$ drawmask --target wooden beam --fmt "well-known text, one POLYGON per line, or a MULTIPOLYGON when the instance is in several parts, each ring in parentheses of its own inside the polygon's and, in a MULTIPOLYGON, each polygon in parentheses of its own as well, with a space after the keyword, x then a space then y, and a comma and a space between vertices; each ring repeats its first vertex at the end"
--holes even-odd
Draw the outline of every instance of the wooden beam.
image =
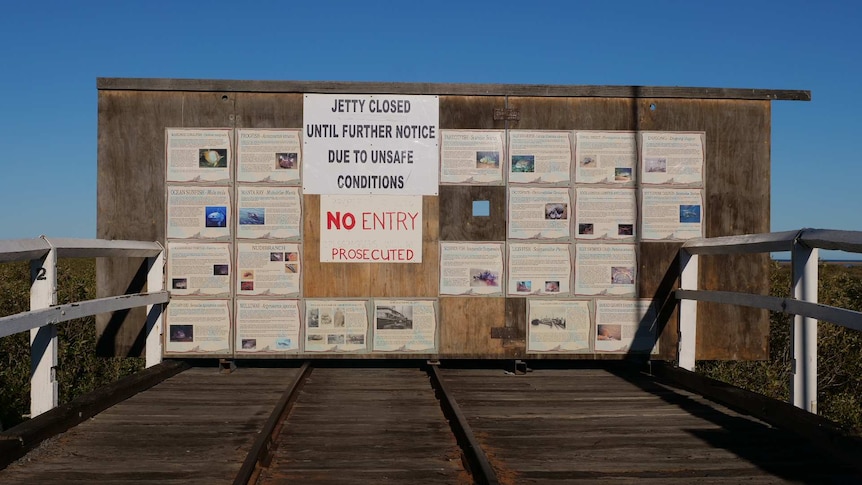
POLYGON ((147 78, 97 78, 97 90, 133 91, 247 92, 252 93, 331 93, 376 94, 450 95, 485 96, 587 97, 633 98, 745 99, 750 100, 786 100, 811 101, 811 92, 807 90, 787 90, 695 87, 625 86, 601 85, 597 86, 581 85, 499 84, 424 83, 307 81, 260 81, 147 78))

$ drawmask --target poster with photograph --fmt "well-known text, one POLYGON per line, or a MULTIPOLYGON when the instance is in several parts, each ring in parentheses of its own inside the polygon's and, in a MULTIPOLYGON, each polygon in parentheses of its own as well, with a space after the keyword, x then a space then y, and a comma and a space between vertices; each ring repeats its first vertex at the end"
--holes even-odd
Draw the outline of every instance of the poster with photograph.
POLYGON ((237 242, 237 282, 236 294, 243 296, 299 296, 300 291, 301 265, 300 249, 298 244, 277 243, 237 242))
POLYGON ((228 300, 210 300, 174 299, 166 306, 165 315, 165 354, 178 353, 194 354, 201 353, 224 354, 230 353, 230 316, 228 300))
POLYGON ((423 204, 421 196, 351 195, 320 195, 320 237, 320 262, 417 263, 422 263, 422 237, 423 225, 422 210, 423 204))
POLYGON ((301 180, 300 171, 302 159, 301 140, 301 129, 237 129, 237 153, 236 157, 237 177, 238 182, 267 182, 291 185, 298 185, 301 180))
POLYGON ((509 239, 566 239, 570 237, 570 218, 571 206, 569 188, 545 188, 509 187, 508 235, 509 239))
POLYGON ((169 241, 167 245, 167 286, 172 296, 203 296, 230 297, 231 267, 230 245, 226 243, 190 243, 169 241))
POLYGON ((230 182, 231 144, 232 129, 201 129, 167 128, 166 133, 166 182, 189 182, 226 183, 230 182))
POLYGON ((575 271, 575 294, 580 295, 606 295, 636 297, 637 266, 636 257, 636 246, 632 244, 603 244, 581 243, 576 246, 575 271))
POLYGON ((431 300, 374 300, 374 333, 373 350, 389 352, 436 352, 436 317, 435 302, 431 300))
POLYGON ((505 130, 441 130, 441 153, 440 184, 503 184, 504 140, 505 130))
POLYGON ((636 133, 623 131, 615 132, 581 131, 575 133, 576 143, 576 159, 575 181, 579 183, 589 183, 616 184, 630 186, 635 184, 636 166, 638 155, 636 139, 636 133))
POLYGON ((504 243, 440 242, 440 295, 476 295, 503 296, 504 260, 503 249, 504 243))
POLYGON ((236 304, 236 330, 235 345, 236 353, 281 353, 299 350, 300 323, 299 300, 247 300, 237 299, 236 304))
POLYGON ((564 296, 571 293, 570 283, 571 279, 572 262, 568 244, 516 243, 509 243, 508 270, 508 296, 530 296, 535 295, 558 296, 564 296))
POLYGON ((584 239, 635 240, 635 235, 637 214, 636 195, 636 189, 622 188, 618 189, 578 187, 576 191, 575 230, 575 239, 584 239))
POLYGON ((585 301, 557 300, 542 300, 532 299, 528 301, 527 320, 527 352, 571 352, 582 353, 589 352, 590 333, 591 323, 590 319, 589 302, 585 301))
POLYGON ((642 167, 641 180, 643 184, 673 184, 702 186, 703 182, 705 133, 642 132, 642 167))
POLYGON ((302 221, 301 212, 301 199, 299 187, 278 187, 240 186, 238 190, 237 231, 237 238, 256 239, 278 239, 299 238, 302 221))
POLYGON ((167 186, 167 225, 166 232, 169 239, 215 239, 230 240, 230 222, 231 210, 229 187, 207 187, 167 186))
POLYGON ((657 313, 652 305, 652 300, 642 299, 640 300, 596 300, 596 321, 595 348, 596 352, 621 352, 658 353, 657 328, 657 313))
POLYGON ((509 163, 509 182, 517 184, 537 183, 569 184, 571 177, 570 172, 571 168, 572 150, 570 132, 564 131, 544 131, 510 130, 509 135, 508 153, 509 163))
POLYGON ((674 189, 642 188, 642 217, 641 228, 642 240, 682 240, 702 237, 704 224, 703 198, 701 189, 674 189))
POLYGON ((363 352, 367 350, 368 319, 366 301, 330 300, 305 300, 305 352, 363 352))

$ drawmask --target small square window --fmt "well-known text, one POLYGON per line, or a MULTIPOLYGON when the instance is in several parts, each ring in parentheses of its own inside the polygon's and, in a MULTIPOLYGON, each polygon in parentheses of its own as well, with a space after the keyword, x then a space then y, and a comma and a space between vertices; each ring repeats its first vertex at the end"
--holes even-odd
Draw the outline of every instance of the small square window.
POLYGON ((473 217, 490 217, 490 204, 488 200, 474 200, 473 203, 472 213, 473 217))

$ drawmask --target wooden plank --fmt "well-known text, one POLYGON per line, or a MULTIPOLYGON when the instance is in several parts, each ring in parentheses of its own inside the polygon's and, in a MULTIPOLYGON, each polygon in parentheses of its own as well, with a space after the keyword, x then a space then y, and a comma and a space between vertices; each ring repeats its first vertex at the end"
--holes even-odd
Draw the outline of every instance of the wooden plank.
POLYGON ((444 358, 507 358, 515 355, 515 349, 505 346, 503 339, 491 339, 491 329, 505 323, 506 299, 494 297, 442 297, 439 299, 441 325, 439 355, 444 358))
POLYGON ((659 310, 658 324, 659 346, 659 358, 666 360, 676 360, 678 339, 678 308, 673 292, 679 285, 679 271, 677 255, 681 242, 640 242, 639 247, 638 298, 652 299, 658 306, 659 310))
POLYGON ((439 197, 439 204, 442 209, 439 216, 440 237, 441 241, 506 241, 506 231, 507 209, 506 204, 507 188, 502 186, 465 186, 440 186, 439 197), (473 201, 488 201, 490 208, 489 216, 473 217, 473 201))
MULTIPOLYGON (((744 234, 769 232, 770 208, 770 103, 765 101, 690 99, 654 99, 638 99, 638 129, 657 131, 702 131, 706 133, 705 164, 704 227, 706 237, 733 236, 744 234)), ((760 310, 704 303, 698 305, 697 359, 760 359, 767 358, 768 314, 760 310)), ((753 254, 733 256, 702 256, 699 261, 701 289, 737 291, 766 294, 769 290, 768 255, 753 254)))
POLYGON ((508 107, 519 110, 521 117, 519 121, 510 121, 509 129, 553 130, 636 130, 636 102, 622 97, 610 98, 560 98, 538 97, 509 97, 508 107))
POLYGON ((515 335, 502 340, 504 347, 510 348, 512 357, 522 357, 526 355, 526 336, 527 314, 527 298, 505 298, 505 328, 512 331, 515 335))
POLYGON ((801 233, 800 231, 785 231, 776 233, 758 234, 749 234, 734 236, 726 236, 698 239, 686 241, 682 246, 691 254, 739 254, 782 251, 789 251, 793 242, 801 233))
POLYGON ((810 101, 811 91, 801 90, 748 89, 734 88, 685 87, 556 85, 520 84, 394 83, 390 82, 287 81, 258 81, 140 78, 97 78, 97 90, 169 91, 194 91, 295 93, 412 94, 499 96, 592 97, 653 98, 751 99, 772 100, 797 100, 810 101))
POLYGON ((493 114, 494 108, 502 108, 506 106, 506 99, 502 96, 441 96, 439 100, 439 125, 441 129, 503 129, 507 126, 504 121, 494 120, 493 114))
POLYGON ((237 92, 229 94, 235 98, 235 116, 236 128, 303 128, 303 96, 299 94, 285 94, 237 92))

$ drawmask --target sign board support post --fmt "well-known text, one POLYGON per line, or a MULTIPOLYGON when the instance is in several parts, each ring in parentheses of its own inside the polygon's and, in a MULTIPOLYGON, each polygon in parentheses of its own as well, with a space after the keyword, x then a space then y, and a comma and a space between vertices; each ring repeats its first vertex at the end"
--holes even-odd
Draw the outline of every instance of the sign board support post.
MULTIPOLYGON (((794 317, 791 337, 793 350, 793 373, 791 393, 791 401, 794 406, 816 414, 817 410, 817 319, 795 315, 794 317)), ((813 303, 818 303, 818 249, 807 247, 795 240, 792 249, 792 295, 795 299, 813 303)))
MULTIPOLYGON (((163 314, 164 304, 157 304, 155 305, 147 305, 146 340, 146 368, 152 367, 162 362, 163 347, 162 343, 163 333, 163 314)), ((152 293, 164 290, 164 271, 165 267, 164 248, 157 256, 148 258, 146 262, 148 266, 147 281, 147 292, 152 293)))
MULTIPOLYGON (((689 371, 694 371, 695 364, 696 350, 697 304, 696 300, 681 299, 679 313, 679 335, 678 366, 689 371)), ((680 264, 680 289, 697 290, 698 286, 698 255, 691 254, 682 247, 679 252, 680 264)))

